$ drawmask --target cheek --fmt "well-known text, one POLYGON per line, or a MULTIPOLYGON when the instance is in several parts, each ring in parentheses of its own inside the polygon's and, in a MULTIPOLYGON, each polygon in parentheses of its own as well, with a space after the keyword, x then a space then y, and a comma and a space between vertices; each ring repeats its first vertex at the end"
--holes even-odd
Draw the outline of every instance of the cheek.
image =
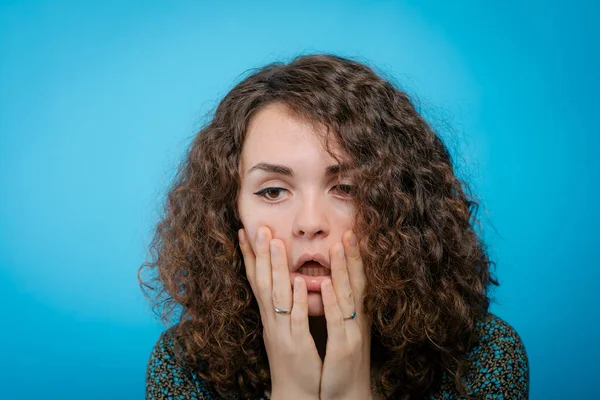
POLYGON ((238 216, 240 221, 248 239, 252 246, 253 250, 255 250, 254 246, 256 239, 256 232, 260 224, 261 220, 261 216, 252 210, 251 198, 244 194, 241 194, 238 200, 237 204, 238 216))
POLYGON ((340 214, 333 220, 331 225, 333 229, 332 232, 337 239, 335 239, 341 241, 344 232, 348 230, 353 230, 355 222, 355 218, 354 214, 347 212, 349 213, 340 214))
POLYGON ((345 202, 340 204, 339 208, 335 209, 335 212, 332 214, 335 221, 336 225, 340 227, 344 227, 348 230, 353 225, 356 217, 356 209, 355 205, 351 202, 345 202))
POLYGON ((272 237, 282 239, 287 246, 286 240, 281 236, 283 232, 286 232, 286 227, 289 231, 290 222, 286 219, 272 213, 267 210, 254 210, 252 212, 240 215, 240 220, 245 231, 247 238, 256 254, 256 247, 257 231, 259 227, 264 226, 270 229, 272 237))
POLYGON ((289 231, 293 221, 290 215, 283 212, 279 212, 266 205, 257 207, 255 203, 250 204, 252 199, 248 198, 241 198, 238 203, 239 217, 240 221, 253 248, 256 241, 257 229, 262 226, 266 226, 270 229, 272 237, 283 239, 281 235, 289 231))

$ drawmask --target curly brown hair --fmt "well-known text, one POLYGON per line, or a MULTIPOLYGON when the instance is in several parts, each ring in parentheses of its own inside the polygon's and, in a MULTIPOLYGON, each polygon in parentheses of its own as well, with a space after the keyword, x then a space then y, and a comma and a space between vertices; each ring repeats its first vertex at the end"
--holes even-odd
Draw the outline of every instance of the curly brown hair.
MULTIPOLYGON (((184 365, 192 369, 225 397, 259 397, 270 385, 269 366, 262 335, 262 325, 258 305, 246 276, 236 231, 242 227, 236 205, 240 184, 239 160, 249 120, 264 106, 279 101, 304 120, 324 126, 327 132, 352 159, 351 179, 355 187, 356 218, 354 231, 358 236, 367 279, 364 297, 365 310, 372 318, 372 365, 375 369, 374 388, 383 398, 418 399, 439 387, 444 370, 452 375, 461 394, 467 396, 462 378, 469 363, 466 354, 476 340, 476 322, 488 313, 490 284, 500 285, 490 273, 491 262, 484 244, 475 231, 478 203, 470 194, 469 186, 454 174, 452 159, 446 146, 416 109, 408 95, 363 63, 329 54, 299 56, 287 64, 274 63, 253 71, 222 98, 212 117, 196 135, 175 177, 150 247, 151 261, 143 263, 137 274, 143 290, 165 325, 172 317, 177 323, 177 353, 184 365), (145 268, 157 273, 142 279, 145 268)), ((327 151, 336 159, 326 140, 327 151)))

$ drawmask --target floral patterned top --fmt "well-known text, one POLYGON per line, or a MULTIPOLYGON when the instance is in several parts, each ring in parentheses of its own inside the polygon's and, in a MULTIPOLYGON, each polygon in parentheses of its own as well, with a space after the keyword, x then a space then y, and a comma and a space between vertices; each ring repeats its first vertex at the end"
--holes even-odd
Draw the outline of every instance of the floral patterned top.
MULTIPOLYGON (((464 378, 469 394, 479 399, 528 399, 529 389, 529 368, 528 359, 524 345, 516 331, 506 322, 489 312, 485 319, 477 323, 479 339, 469 352, 469 358, 472 363, 464 378)), ((164 331, 160 336, 150 356, 146 373, 146 398, 154 400, 164 399, 199 400, 220 398, 214 389, 191 370, 186 369, 176 362, 174 350, 174 326, 164 331)), ((455 387, 453 380, 448 374, 444 373, 441 388, 429 398, 431 400, 446 399, 462 399, 455 387)), ((257 400, 269 399, 269 395, 266 393, 257 400)))

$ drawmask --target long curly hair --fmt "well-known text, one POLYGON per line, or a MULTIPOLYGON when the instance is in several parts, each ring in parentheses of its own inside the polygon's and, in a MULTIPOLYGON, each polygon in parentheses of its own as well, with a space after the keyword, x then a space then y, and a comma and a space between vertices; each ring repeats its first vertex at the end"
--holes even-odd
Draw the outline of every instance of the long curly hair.
POLYGON ((492 265, 483 242, 476 233, 478 203, 471 195, 468 185, 454 175, 453 162, 446 146, 416 109, 408 95, 364 63, 329 54, 302 55, 287 63, 273 63, 253 71, 228 92, 193 140, 171 186, 150 247, 151 260, 141 264, 138 275, 143 291, 164 323, 176 320, 176 351, 181 362, 211 384, 222 397, 256 397, 270 388, 269 366, 262 335, 262 323, 257 303, 246 276, 236 232, 242 227, 236 206, 240 185, 239 160, 249 120, 265 105, 278 102, 306 121, 327 128, 326 150, 337 160, 328 143, 331 138, 352 158, 350 176, 355 187, 355 225, 367 278, 363 301, 367 312, 372 318, 372 361, 374 390, 384 398, 419 399, 438 388, 444 371, 451 374, 460 393, 466 397, 466 388, 461 379, 468 365, 467 352, 476 341, 476 322, 488 313, 490 284, 499 285, 489 271, 492 265))

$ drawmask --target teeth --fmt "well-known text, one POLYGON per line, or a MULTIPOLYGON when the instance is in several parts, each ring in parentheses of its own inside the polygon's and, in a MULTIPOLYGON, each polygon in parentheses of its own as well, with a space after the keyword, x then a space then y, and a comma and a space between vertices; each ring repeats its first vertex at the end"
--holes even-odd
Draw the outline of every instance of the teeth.
POLYGON ((330 270, 327 269, 323 267, 302 267, 297 271, 300 273, 304 275, 313 276, 321 276, 330 275, 330 270))

